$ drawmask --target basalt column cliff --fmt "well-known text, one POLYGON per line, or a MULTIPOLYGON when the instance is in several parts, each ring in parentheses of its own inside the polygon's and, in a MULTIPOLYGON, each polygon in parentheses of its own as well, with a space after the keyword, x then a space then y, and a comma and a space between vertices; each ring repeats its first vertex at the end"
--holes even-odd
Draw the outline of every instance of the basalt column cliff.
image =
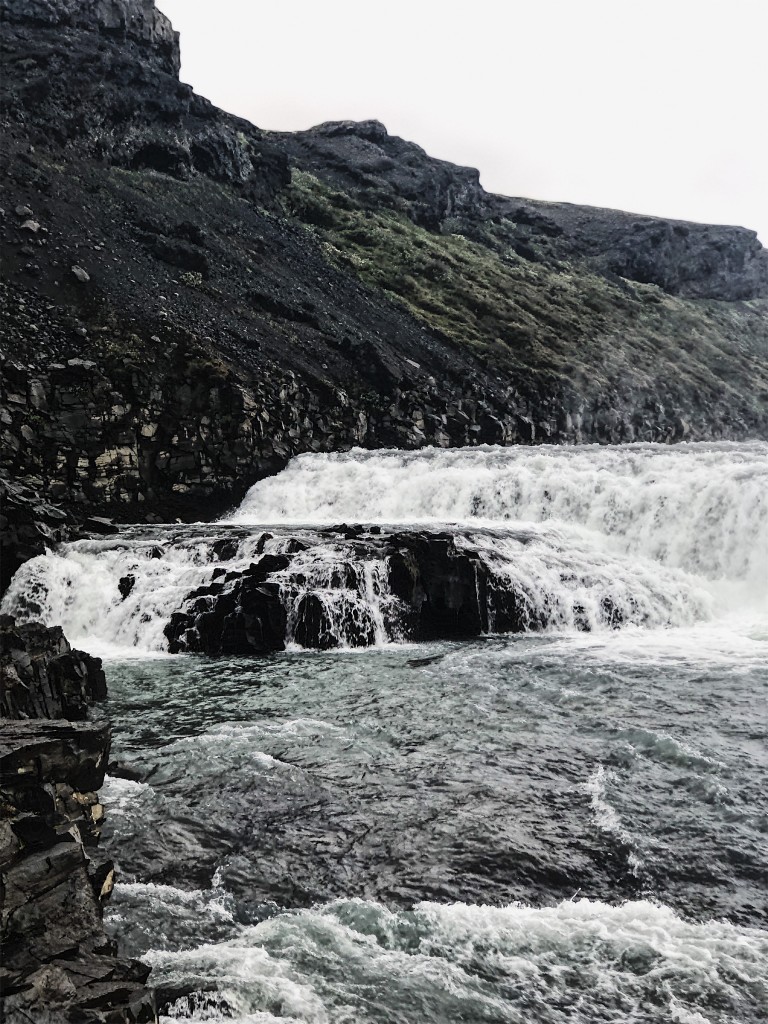
POLYGON ((61 529, 91 513, 127 520, 198 518, 221 510, 295 453, 350 447, 696 439, 768 436, 768 255, 752 232, 489 195, 475 171, 432 159, 416 145, 390 136, 378 121, 327 124, 296 134, 267 133, 216 108, 179 81, 179 38, 149 0, 2 0, 2 351, 0 484, 5 490, 4 577, 61 529))

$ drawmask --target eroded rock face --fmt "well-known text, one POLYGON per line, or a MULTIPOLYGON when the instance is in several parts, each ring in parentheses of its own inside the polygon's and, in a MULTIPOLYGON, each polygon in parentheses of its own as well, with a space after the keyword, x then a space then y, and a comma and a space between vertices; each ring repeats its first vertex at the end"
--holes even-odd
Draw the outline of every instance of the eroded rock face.
MULTIPOLYGON (((567 204, 542 204, 548 218, 559 230, 552 248, 563 258, 574 258, 600 271, 644 284, 656 285, 668 294, 698 299, 737 301, 768 296, 768 250, 764 249, 755 232, 741 227, 702 224, 635 215, 618 211, 571 206, 567 204)), ((526 209, 536 205, 526 202, 526 209)))
MULTIPOLYGON (((310 649, 328 650, 343 647, 364 647, 390 640, 418 641, 475 637, 485 634, 544 629, 557 621, 558 609, 534 605, 529 594, 507 577, 502 577, 482 551, 451 533, 410 531, 381 532, 361 528, 337 527, 302 533, 300 539, 281 533, 282 555, 264 554, 246 569, 227 569, 228 540, 215 541, 223 563, 212 582, 189 593, 164 630, 171 652, 242 655, 261 654, 283 650, 288 642, 310 649)), ((621 613, 607 600, 600 612, 600 624, 613 627, 621 625, 621 613)), ((590 624, 576 616, 576 625, 588 631, 590 624)))
POLYGON ((70 721, 86 720, 92 702, 106 699, 106 683, 100 660, 70 648, 61 628, 30 624, 17 628, 10 620, 0 627, 0 654, 3 666, 2 689, 0 693, 0 717, 10 719, 66 719, 70 721))
POLYGON ((59 1024, 62 1020, 94 1024, 135 1024, 156 1019, 145 983, 150 970, 136 961, 119 959, 102 926, 102 905, 112 891, 115 867, 97 850, 104 810, 98 795, 107 767, 111 733, 108 719, 91 705, 107 696, 100 660, 71 649, 60 628, 31 624, 19 626, 8 616, 1 616, 0 621, 0 863, 3 891, 2 926, 2 1010, 8 1024, 59 1024))
POLYGON ((646 284, 655 284, 670 294, 732 301, 768 296, 768 254, 754 232, 743 228, 683 222, 604 209, 505 197, 487 193, 480 184, 478 171, 433 158, 417 145, 391 135, 378 121, 324 123, 310 130, 282 135, 283 145, 297 165, 361 200, 365 206, 402 207, 416 223, 435 231, 460 231, 471 238, 478 236, 478 229, 493 222, 496 241, 535 261, 574 259, 603 272, 646 284))
POLYGON ((67 538, 74 520, 67 512, 36 494, 31 488, 0 477, 0 593, 6 589, 15 571, 28 559, 44 553, 46 548, 67 538))
POLYGON ((168 18, 156 9, 153 0, 5 0, 3 7, 3 20, 10 24, 34 24, 43 26, 75 27, 91 32, 111 34, 140 43, 163 59, 169 73, 178 74, 180 65, 178 33, 174 31, 168 18))
POLYGON ((142 48, 146 56, 158 60, 160 67, 170 75, 178 75, 180 64, 178 33, 174 31, 169 19, 155 5, 154 0, 3 0, 3 22, 7 25, 27 25, 41 28, 74 29, 136 43, 142 48))
POLYGON ((367 203, 375 205, 377 198, 386 204, 396 200, 406 204, 414 221, 432 230, 440 230, 449 220, 481 220, 492 215, 493 198, 480 186, 479 171, 429 157, 421 147, 388 134, 384 125, 377 121, 359 121, 327 122, 309 130, 282 136, 284 146, 300 167, 322 176, 336 185, 355 194, 365 194, 367 203))
MULTIPOLYGON (((288 180, 286 158, 272 147, 257 128, 220 111, 179 81, 179 40, 168 19, 147 0, 3 0, 4 43, 14 54, 14 75, 4 75, 0 89, 7 123, 23 125, 31 121, 46 132, 46 139, 95 159, 135 170, 146 168, 184 179, 198 174, 247 188, 249 196, 267 204, 288 180)), ((80 283, 88 282, 87 269, 81 271, 80 283)))

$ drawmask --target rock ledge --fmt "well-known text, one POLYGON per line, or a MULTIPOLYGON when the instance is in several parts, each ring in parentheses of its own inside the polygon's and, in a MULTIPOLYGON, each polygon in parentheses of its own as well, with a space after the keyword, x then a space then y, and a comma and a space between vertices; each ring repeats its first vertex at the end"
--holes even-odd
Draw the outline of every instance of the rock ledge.
POLYGON ((144 985, 150 969, 136 961, 119 958, 102 925, 102 906, 114 884, 114 865, 98 852, 98 845, 104 812, 97 791, 103 783, 111 739, 110 725, 104 714, 90 705, 106 697, 105 679, 100 660, 71 648, 60 627, 48 628, 37 623, 17 626, 11 616, 0 616, 0 869, 2 876, 2 1018, 9 1024, 76 1024, 137 1024, 156 1020, 152 997, 144 985))

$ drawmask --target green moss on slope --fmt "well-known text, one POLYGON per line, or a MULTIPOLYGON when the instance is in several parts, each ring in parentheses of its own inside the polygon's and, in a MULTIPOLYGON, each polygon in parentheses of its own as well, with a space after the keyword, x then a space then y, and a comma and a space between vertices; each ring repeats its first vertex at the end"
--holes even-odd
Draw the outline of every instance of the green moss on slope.
POLYGON ((309 174, 294 170, 288 198, 288 211, 310 228, 323 242, 330 259, 354 271, 364 282, 382 291, 447 340, 470 347, 484 362, 505 372, 568 380, 573 386, 593 392, 609 387, 688 386, 723 398, 731 388, 744 401, 744 381, 752 383, 748 403, 758 408, 768 402, 768 304, 763 300, 736 303, 675 298, 654 286, 603 277, 582 265, 526 260, 504 242, 504 222, 487 226, 481 241, 458 234, 435 234, 413 223, 404 214, 388 209, 369 209, 309 174))

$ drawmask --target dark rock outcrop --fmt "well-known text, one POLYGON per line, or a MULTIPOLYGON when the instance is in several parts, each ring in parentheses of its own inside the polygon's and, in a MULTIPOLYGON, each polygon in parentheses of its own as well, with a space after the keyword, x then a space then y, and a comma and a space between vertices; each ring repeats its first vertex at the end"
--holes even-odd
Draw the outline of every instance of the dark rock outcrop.
POLYGON ((241 573, 227 574, 224 582, 214 582, 197 590, 186 599, 185 610, 174 614, 165 630, 171 653, 194 652, 218 655, 264 654, 285 649, 286 616, 277 584, 267 580, 271 573, 286 568, 290 562, 288 558, 266 555, 241 573))
POLYGON ((113 35, 138 44, 159 61, 162 68, 172 74, 177 75, 180 68, 179 39, 168 18, 156 9, 153 0, 6 0, 3 6, 3 19, 6 24, 33 24, 43 27, 76 28, 90 32, 113 35))
POLYGON ((479 171, 433 159, 420 146, 391 135, 378 121, 342 122, 325 123, 309 130, 280 136, 284 147, 298 166, 359 200, 365 205, 404 210, 414 222, 436 232, 458 231, 482 239, 481 227, 493 225, 496 239, 536 261, 571 259, 642 284, 654 284, 670 294, 730 301, 768 296, 768 251, 762 247, 755 232, 738 227, 705 225, 561 203, 509 198, 488 193, 480 186, 479 171))
MULTIPOLYGON (((285 649, 286 640, 311 649, 327 650, 343 646, 365 648, 384 638, 417 641, 475 637, 485 634, 544 629, 557 621, 558 608, 538 605, 522 587, 501 576, 484 553, 452 533, 421 531, 388 531, 343 527, 309 530, 296 539, 288 533, 281 535, 281 547, 290 554, 266 555, 246 568, 226 568, 227 540, 214 541, 224 562, 213 582, 186 595, 181 608, 173 614, 165 630, 171 653, 262 654, 285 649), (364 567, 376 563, 385 565, 384 574, 371 591, 370 575, 364 567), (316 547, 320 556, 307 562, 303 553, 316 547)), ((622 613, 607 597, 600 611, 601 623, 613 627, 621 625, 622 613)), ((592 627, 576 608, 574 622, 586 631, 592 627)))
POLYGON ((17 568, 30 558, 43 554, 46 549, 63 540, 67 539, 74 522, 72 516, 57 506, 38 497, 31 488, 0 478, 0 593, 4 592, 17 568))
POLYGON ((97 793, 104 780, 110 745, 110 722, 90 705, 107 695, 100 661, 70 648, 60 629, 33 624, 18 626, 6 615, 0 622, 0 864, 2 875, 2 1012, 7 1024, 59 1024, 64 1021, 80 1024, 128 1024, 156 1019, 145 983, 150 970, 138 962, 120 959, 102 927, 102 907, 114 884, 114 865, 99 853, 98 844, 104 812, 97 793))
POLYGON ((322 177, 337 187, 356 196, 365 195, 369 204, 405 208, 416 223, 432 230, 440 230, 450 222, 481 220, 493 216, 494 197, 485 192, 480 183, 478 170, 431 158, 421 147, 389 134, 381 122, 370 120, 361 122, 347 121, 326 123, 306 131, 282 135, 283 144, 298 166, 322 177))
MULTIPOLYGON (((247 188, 249 196, 267 203, 288 179, 286 159, 251 124, 222 113, 177 80, 180 63, 178 33, 149 0, 4 0, 2 8, 5 51, 12 55, 1 85, 5 116, 10 125, 27 126, 30 122, 50 140, 76 153, 133 170, 149 169, 184 179, 199 172, 214 179, 247 188), (67 88, 57 88, 65 78, 67 88)), ((155 244, 168 250, 184 248, 185 242, 164 240, 155 244)))

